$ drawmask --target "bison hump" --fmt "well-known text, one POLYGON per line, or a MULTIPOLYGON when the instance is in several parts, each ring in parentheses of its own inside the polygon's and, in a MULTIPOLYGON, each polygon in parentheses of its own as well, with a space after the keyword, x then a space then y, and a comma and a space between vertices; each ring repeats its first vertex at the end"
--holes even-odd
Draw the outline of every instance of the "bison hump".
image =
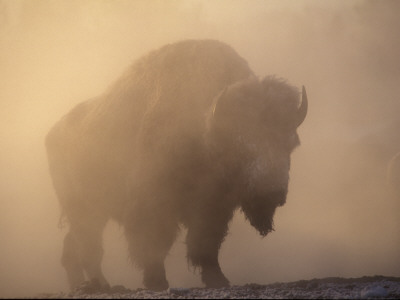
POLYGON ((111 101, 133 101, 143 104, 149 109, 159 105, 172 107, 171 109, 181 105, 196 105, 200 101, 203 106, 210 105, 210 99, 224 87, 232 83, 247 77, 252 73, 245 60, 241 57, 229 46, 221 42, 212 40, 187 40, 162 47, 137 60, 124 74, 109 91, 111 101), (137 97, 131 97, 133 92, 137 97))
POLYGON ((137 123, 134 127, 138 130, 138 134, 153 135, 157 133, 162 136, 181 134, 197 134, 204 129, 205 115, 210 109, 214 98, 228 85, 249 77, 253 74, 245 60, 241 57, 229 46, 221 42, 212 40, 189 40, 168 45, 150 53, 133 64, 111 90, 108 99, 112 100, 114 107, 124 108, 124 112, 130 112, 127 118, 135 116, 137 123))
POLYGON ((64 120, 64 125, 74 132, 77 136, 86 135, 82 138, 86 143, 100 146, 109 143, 115 148, 127 147, 131 149, 150 144, 155 146, 167 142, 171 144, 186 138, 193 140, 200 137, 205 129, 206 114, 210 111, 214 98, 227 86, 253 75, 246 61, 229 46, 221 42, 213 40, 186 40, 164 46, 151 52, 134 62, 115 83, 111 85, 109 89, 99 97, 71 111, 64 120))

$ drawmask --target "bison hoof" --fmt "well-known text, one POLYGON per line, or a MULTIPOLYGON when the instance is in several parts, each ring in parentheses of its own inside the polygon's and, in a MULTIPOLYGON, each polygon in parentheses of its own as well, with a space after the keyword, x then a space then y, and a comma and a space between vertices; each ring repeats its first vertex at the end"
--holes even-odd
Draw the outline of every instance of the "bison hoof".
POLYGON ((157 282, 145 283, 145 287, 150 290, 155 291, 163 291, 168 289, 169 287, 169 285, 167 281, 163 282, 157 282))
POLYGON ((229 281, 228 280, 220 270, 204 270, 202 273, 202 280, 205 284, 207 288, 216 288, 229 287, 230 285, 229 281))
POLYGON ((148 289, 154 291, 163 291, 168 289, 169 287, 168 281, 164 277, 160 278, 162 277, 157 278, 156 276, 151 276, 149 277, 145 277, 144 282, 144 286, 148 289))
POLYGON ((102 293, 106 293, 110 290, 110 286, 106 283, 105 284, 101 284, 98 279, 91 279, 93 280, 83 282, 83 283, 74 289, 74 293, 75 292, 79 294, 91 294, 102 293))

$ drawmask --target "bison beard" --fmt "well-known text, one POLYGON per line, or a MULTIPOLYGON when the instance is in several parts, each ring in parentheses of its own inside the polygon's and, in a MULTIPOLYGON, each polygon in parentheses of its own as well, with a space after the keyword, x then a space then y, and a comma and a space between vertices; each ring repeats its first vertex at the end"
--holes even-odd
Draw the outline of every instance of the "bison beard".
POLYGON ((266 236, 270 232, 274 230, 273 225, 273 217, 277 206, 282 206, 286 198, 287 191, 278 191, 276 192, 272 192, 267 195, 263 197, 256 197, 242 202, 241 208, 244 213, 246 218, 250 223, 253 226, 257 229, 261 236, 266 236))
POLYGON ((218 260, 219 249, 228 231, 228 224, 237 208, 241 208, 249 222, 264 236, 273 229, 273 217, 276 207, 284 204, 287 192, 290 154, 299 143, 296 130, 306 116, 308 104, 304 88, 300 107, 298 90, 282 80, 270 76, 260 80, 255 77, 245 61, 230 47, 218 41, 208 40, 197 41, 189 40, 165 46, 136 61, 116 83, 102 95, 78 105, 60 120, 47 135, 46 142, 51 177, 62 208, 62 214, 69 223, 69 231, 65 237, 62 259, 71 289, 80 285, 87 278, 97 287, 107 288, 108 284, 101 270, 102 251, 102 233, 109 219, 114 219, 124 227, 132 262, 143 271, 143 283, 148 289, 161 290, 168 288, 164 261, 182 224, 187 228, 187 260, 201 271, 201 278, 207 287, 228 286, 229 282, 222 272, 218 260))

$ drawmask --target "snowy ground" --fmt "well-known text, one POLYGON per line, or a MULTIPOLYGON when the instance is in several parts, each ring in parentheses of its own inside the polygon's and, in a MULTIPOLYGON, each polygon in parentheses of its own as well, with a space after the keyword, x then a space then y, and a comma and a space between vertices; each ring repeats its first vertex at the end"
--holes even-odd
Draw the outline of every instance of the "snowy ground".
POLYGON ((154 292, 144 289, 130 290, 120 286, 113 286, 110 291, 99 293, 89 293, 88 287, 76 290, 75 292, 66 294, 62 293, 58 294, 42 294, 37 296, 37 298, 75 298, 96 299, 100 298, 113 299, 147 299, 151 298, 166 299, 174 298, 179 299, 202 298, 237 298, 280 299, 294 298, 303 299, 307 298, 314 299, 365 299, 369 298, 400 299, 400 277, 395 277, 374 276, 372 277, 350 278, 332 278, 305 280, 287 283, 278 283, 265 285, 251 284, 240 286, 233 286, 229 288, 214 289, 202 288, 170 288, 169 290, 161 292, 154 292))

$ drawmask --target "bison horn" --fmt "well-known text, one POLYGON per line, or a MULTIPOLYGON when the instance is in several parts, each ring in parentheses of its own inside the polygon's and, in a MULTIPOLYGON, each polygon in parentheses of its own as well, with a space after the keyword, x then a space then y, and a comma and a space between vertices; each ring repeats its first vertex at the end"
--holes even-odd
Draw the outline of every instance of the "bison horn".
POLYGON ((302 101, 300 106, 298 109, 297 126, 300 126, 304 120, 307 114, 308 106, 308 101, 305 87, 303 85, 302 87, 302 101))
MULTIPOLYGON (((221 99, 226 92, 228 88, 229 87, 225 87, 223 90, 214 101, 217 100, 221 99)), ((215 114, 215 113, 217 106, 220 101, 216 101, 213 108, 212 113, 213 117, 215 114)))

